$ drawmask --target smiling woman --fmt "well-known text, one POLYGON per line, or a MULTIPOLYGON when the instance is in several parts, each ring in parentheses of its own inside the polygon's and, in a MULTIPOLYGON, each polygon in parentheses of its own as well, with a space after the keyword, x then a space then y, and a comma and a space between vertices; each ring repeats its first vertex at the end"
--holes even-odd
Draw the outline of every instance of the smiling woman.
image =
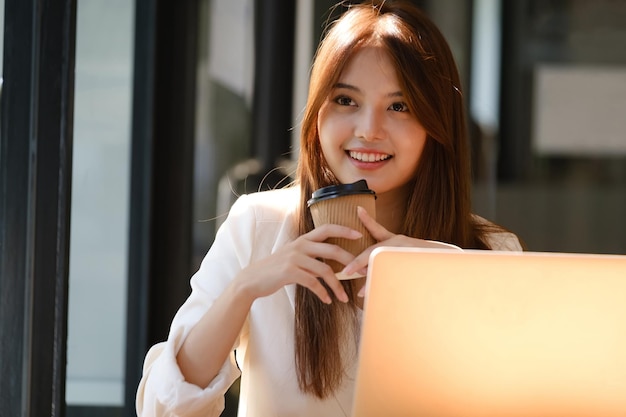
POLYGON ((138 416, 195 415, 218 416, 222 412, 225 392, 241 373, 240 416, 320 416, 349 415, 351 409, 362 301, 358 295, 366 278, 340 281, 326 260, 341 264, 346 275, 366 270, 370 253, 378 246, 425 246, 424 238, 467 248, 521 250, 517 236, 471 213, 469 162, 464 106, 459 78, 449 46, 435 25, 408 0, 369 0, 347 8, 342 16, 330 26, 315 56, 300 138, 300 151, 295 181, 287 188, 243 195, 235 202, 196 274, 191 279, 192 293, 173 319, 168 340, 153 346, 146 356, 143 377, 137 393, 138 416), (354 215, 376 242, 356 255, 331 242, 363 238, 361 231, 330 222, 315 227, 307 204, 315 190, 326 187, 364 179, 377 196, 374 217, 358 206, 354 215))

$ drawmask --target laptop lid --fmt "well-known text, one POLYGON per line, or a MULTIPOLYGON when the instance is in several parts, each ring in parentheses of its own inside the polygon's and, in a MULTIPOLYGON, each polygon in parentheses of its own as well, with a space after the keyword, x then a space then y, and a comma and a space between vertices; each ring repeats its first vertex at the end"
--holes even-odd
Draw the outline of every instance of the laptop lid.
POLYGON ((380 248, 370 255, 353 413, 354 417, 384 416, 479 417, 626 416, 626 256, 608 255, 478 251, 455 251, 435 249, 380 248))

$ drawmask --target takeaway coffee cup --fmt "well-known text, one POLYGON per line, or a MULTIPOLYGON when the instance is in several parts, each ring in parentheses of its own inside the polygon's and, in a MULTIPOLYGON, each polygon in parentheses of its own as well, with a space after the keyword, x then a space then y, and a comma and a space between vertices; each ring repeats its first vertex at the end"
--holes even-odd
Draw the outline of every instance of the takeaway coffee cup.
MULTIPOLYGON (((364 237, 355 240, 340 238, 329 238, 327 242, 340 246, 356 256, 376 242, 357 216, 357 206, 362 206, 372 217, 376 219, 375 204, 376 195, 374 191, 368 188, 366 180, 360 180, 354 183, 334 185, 321 188, 315 191, 307 203, 313 219, 315 227, 330 223, 344 225, 360 232, 364 237)), ((337 274, 343 269, 344 265, 332 260, 325 260, 337 274)), ((338 274, 338 279, 346 279, 354 277, 348 277, 338 274)))

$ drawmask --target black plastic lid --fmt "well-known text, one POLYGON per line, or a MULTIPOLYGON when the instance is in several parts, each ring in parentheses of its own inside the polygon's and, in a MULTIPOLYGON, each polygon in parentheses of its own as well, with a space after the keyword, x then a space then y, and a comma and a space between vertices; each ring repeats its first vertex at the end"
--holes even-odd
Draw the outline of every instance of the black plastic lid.
POLYGON ((317 202, 328 199, 347 195, 362 194, 371 194, 375 195, 374 191, 368 188, 367 181, 363 179, 350 184, 343 184, 333 185, 321 188, 313 192, 311 199, 307 201, 307 205, 310 206, 317 202))

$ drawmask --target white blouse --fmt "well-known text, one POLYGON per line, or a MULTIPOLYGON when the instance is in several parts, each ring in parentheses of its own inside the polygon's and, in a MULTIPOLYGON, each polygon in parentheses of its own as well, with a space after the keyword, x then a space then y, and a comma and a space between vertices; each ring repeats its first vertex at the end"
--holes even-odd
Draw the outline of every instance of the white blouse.
MULTIPOLYGON (((143 374, 137 393, 136 404, 138 417, 184 416, 189 417, 218 417, 224 409, 224 394, 241 374, 239 408, 238 415, 242 417, 288 417, 350 416, 356 370, 356 358, 349 366, 341 388, 330 398, 322 400, 299 391, 294 363, 294 315, 295 285, 289 285, 269 296, 258 299, 254 302, 231 355, 209 386, 203 389, 185 381, 176 361, 176 355, 190 331, 239 271, 250 263, 267 257, 279 248, 297 237, 295 211, 299 201, 299 187, 242 195, 233 205, 226 220, 219 229, 214 242, 198 270, 191 279, 191 294, 174 317, 167 341, 154 345, 146 355, 143 374)), ((519 240, 513 233, 494 233, 488 239, 494 250, 522 250, 519 240)))

